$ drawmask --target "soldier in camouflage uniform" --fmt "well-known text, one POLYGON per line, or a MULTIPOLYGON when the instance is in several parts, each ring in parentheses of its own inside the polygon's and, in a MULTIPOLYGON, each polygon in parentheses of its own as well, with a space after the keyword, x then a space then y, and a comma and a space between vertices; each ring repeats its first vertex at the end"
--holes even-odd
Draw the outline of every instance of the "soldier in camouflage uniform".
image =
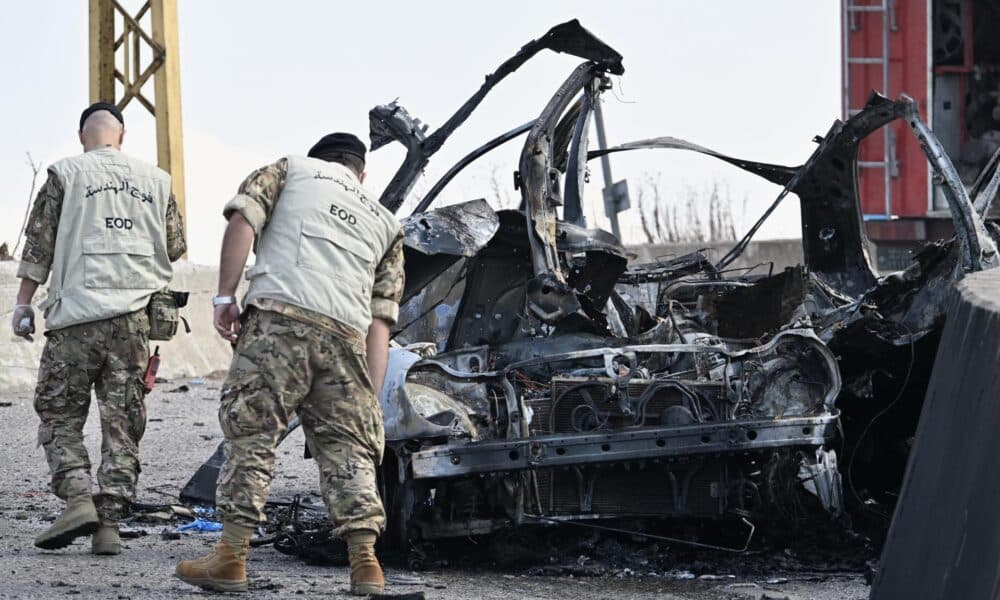
POLYGON ((47 338, 40 364, 34 406, 40 420, 38 438, 50 467, 52 492, 68 503, 59 519, 34 541, 37 546, 48 549, 65 547, 77 537, 93 533, 92 551, 97 554, 117 554, 120 550, 117 521, 124 516, 133 497, 140 468, 138 445, 146 427, 143 376, 148 358, 149 323, 145 307, 152 293, 167 286, 171 275, 170 263, 186 253, 183 223, 170 189, 170 175, 119 152, 124 131, 121 113, 111 104, 98 103, 85 110, 80 120, 80 137, 85 153, 53 164, 35 202, 27 227, 26 242, 17 274, 21 280, 12 325, 15 334, 30 340, 35 327, 31 302, 37 287, 50 279, 48 297, 40 306, 45 309, 47 338), (102 428, 102 462, 97 474, 99 493, 92 496, 90 462, 83 440, 83 428, 88 415, 92 387, 96 389, 102 428))
POLYGON ((401 227, 393 215, 363 190, 365 146, 354 135, 333 133, 316 143, 307 157, 289 156, 250 174, 223 211, 229 222, 223 244, 214 326, 225 339, 236 342, 235 354, 222 392, 219 419, 225 438, 226 461, 219 474, 216 503, 223 520, 223 538, 212 555, 179 563, 175 574, 187 583, 218 591, 247 591, 245 564, 251 533, 262 522, 274 466, 276 446, 294 413, 299 415, 309 449, 319 466, 321 490, 337 534, 349 543, 352 594, 381 593, 385 580, 373 550, 377 535, 384 527, 385 513, 376 488, 376 470, 382 458, 384 440, 383 419, 378 396, 385 373, 390 326, 396 322, 404 283, 401 227), (246 274, 250 282, 242 317, 233 297, 252 243, 257 263, 246 274))

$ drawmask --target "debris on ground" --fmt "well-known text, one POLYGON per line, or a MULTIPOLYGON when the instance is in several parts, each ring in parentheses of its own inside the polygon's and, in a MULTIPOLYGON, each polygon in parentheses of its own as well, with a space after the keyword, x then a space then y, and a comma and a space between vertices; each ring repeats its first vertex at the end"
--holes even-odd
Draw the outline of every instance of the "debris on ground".
POLYGON ((160 532, 160 538, 165 541, 179 540, 181 537, 180 533, 171 529, 165 528, 160 532))
MULTIPOLYGON (((407 277, 381 399, 387 445, 379 485, 389 518, 381 552, 412 571, 472 562, 559 576, 776 580, 772 573, 812 573, 825 578, 864 572, 882 538, 898 494, 951 291, 966 274, 998 267, 998 229, 983 221, 1000 181, 1000 160, 990 160, 972 190, 966 188, 911 98, 872 94, 864 108, 832 124, 803 165, 785 166, 736 158, 675 137, 654 137, 591 151, 586 131, 612 78, 625 72, 621 55, 574 20, 558 25, 501 64, 439 130, 431 131, 395 101, 370 111, 372 150, 400 141, 407 154, 379 201, 395 213, 402 209, 429 160, 497 84, 538 53, 549 49, 582 59, 534 118, 469 153, 421 198, 403 222, 407 277), (611 153, 662 149, 696 152, 728 163, 781 186, 781 192, 747 234, 718 260, 703 251, 631 266, 619 238, 586 225, 585 188, 589 161, 611 153), (949 205, 955 236, 925 245, 902 272, 879 276, 872 265, 858 197, 859 145, 898 121, 905 122, 925 152, 929 167, 949 205), (432 209, 444 186, 469 163, 521 135, 526 136, 513 181, 522 198, 518 210, 495 210, 483 199, 432 209), (761 225, 790 193, 801 200, 804 264, 782 271, 734 266, 761 225)), ((267 504, 271 519, 257 541, 313 564, 342 564, 346 554, 323 510, 304 496, 267 504)), ((181 490, 184 502, 212 502, 223 455, 222 445, 181 490)))
POLYGON ((210 521, 200 518, 196 518, 195 520, 179 526, 175 529, 179 532, 186 532, 190 531, 201 532, 218 532, 222 530, 222 523, 215 521, 210 521))

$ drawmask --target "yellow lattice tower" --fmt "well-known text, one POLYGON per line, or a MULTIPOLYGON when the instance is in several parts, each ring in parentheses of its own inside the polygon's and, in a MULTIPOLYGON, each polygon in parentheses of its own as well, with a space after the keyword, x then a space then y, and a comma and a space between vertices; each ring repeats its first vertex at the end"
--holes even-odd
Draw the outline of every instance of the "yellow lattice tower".
POLYGON ((114 103, 122 110, 134 99, 145 107, 155 116, 158 166, 171 174, 174 194, 181 213, 186 219, 178 43, 177 0, 145 0, 135 12, 128 11, 118 0, 89 0, 90 102, 104 101, 114 103), (152 77, 155 103, 143 94, 143 87, 152 77), (149 32, 142 24, 145 18, 150 23, 149 32), (122 61, 115 61, 120 54, 122 61))

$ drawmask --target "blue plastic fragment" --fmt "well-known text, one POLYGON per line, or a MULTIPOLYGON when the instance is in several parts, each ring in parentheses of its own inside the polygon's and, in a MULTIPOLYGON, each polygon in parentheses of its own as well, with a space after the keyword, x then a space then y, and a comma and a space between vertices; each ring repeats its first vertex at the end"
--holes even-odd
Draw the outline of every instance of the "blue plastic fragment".
POLYGON ((201 518, 196 518, 194 521, 177 527, 177 532, 192 531, 215 532, 221 531, 223 527, 221 523, 213 521, 209 521, 201 518))

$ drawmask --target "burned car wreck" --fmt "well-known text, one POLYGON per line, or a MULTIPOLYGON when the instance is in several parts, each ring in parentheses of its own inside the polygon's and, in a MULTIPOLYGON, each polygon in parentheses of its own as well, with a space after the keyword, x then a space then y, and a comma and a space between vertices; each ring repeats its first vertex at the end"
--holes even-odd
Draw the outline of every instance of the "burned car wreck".
MULTIPOLYGON (((568 523, 615 527, 648 519, 730 519, 750 537, 758 524, 787 517, 802 493, 841 523, 860 506, 890 506, 905 466, 905 440, 912 435, 933 356, 949 290, 965 273, 998 266, 994 229, 983 221, 1000 183, 997 157, 968 191, 910 99, 890 100, 874 93, 866 108, 845 122, 836 121, 804 165, 789 167, 739 159, 672 137, 651 138, 602 150, 588 148, 590 121, 611 74, 623 74, 622 56, 573 21, 557 26, 503 63, 442 127, 432 133, 395 102, 370 111, 373 151, 396 140, 407 148, 406 158, 379 200, 398 212, 431 157, 499 81, 546 48, 582 58, 536 119, 498 136, 460 160, 420 201, 404 222, 407 284, 381 399, 387 445, 381 484, 389 521, 387 540, 405 549, 416 542, 483 534, 518 526, 568 523), (714 157, 783 186, 774 204, 727 255, 714 263, 704 251, 651 264, 629 265, 627 249, 610 232, 585 227, 583 207, 588 161, 607 153, 655 149, 691 151, 714 157), (858 147, 863 139, 896 119, 904 119, 918 137, 950 203, 956 236, 924 248, 907 271, 880 277, 872 270, 857 190, 858 147), (482 199, 431 210, 439 193, 468 163, 525 135, 514 183, 521 195, 520 209, 495 211, 482 199), (804 265, 767 275, 731 266, 764 220, 791 193, 801 202, 804 265), (841 475, 846 463, 857 480, 841 475)), ((214 482, 196 476, 181 496, 204 501, 214 482)))

